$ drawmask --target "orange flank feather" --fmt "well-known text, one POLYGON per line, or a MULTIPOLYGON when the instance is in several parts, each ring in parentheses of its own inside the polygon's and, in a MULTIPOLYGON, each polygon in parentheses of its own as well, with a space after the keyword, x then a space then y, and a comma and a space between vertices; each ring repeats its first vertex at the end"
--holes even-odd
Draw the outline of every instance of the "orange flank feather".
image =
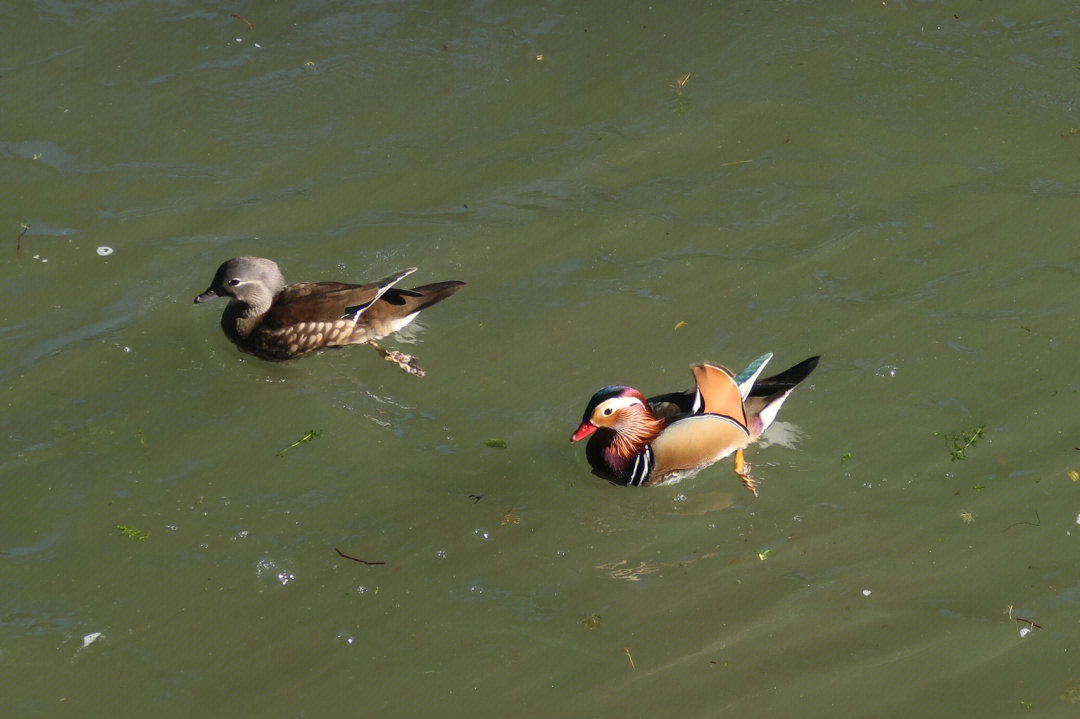
POLYGON ((704 413, 715 414, 731 417, 746 428, 747 421, 740 392, 731 372, 722 366, 703 363, 692 367, 692 372, 704 403, 704 413))

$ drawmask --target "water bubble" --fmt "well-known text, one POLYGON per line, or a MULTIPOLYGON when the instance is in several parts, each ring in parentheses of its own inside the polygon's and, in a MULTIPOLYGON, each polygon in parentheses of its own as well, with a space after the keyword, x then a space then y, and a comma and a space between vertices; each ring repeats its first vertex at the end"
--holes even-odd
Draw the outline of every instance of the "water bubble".
POLYGON ((445 559, 448 557, 446 550, 442 549, 438 549, 435 553, 436 558, 445 559))
POLYGON ((478 537, 484 541, 488 540, 490 536, 488 531, 480 528, 474 530, 474 535, 478 537))
POLYGON ((350 646, 354 643, 355 639, 352 635, 344 632, 339 632, 336 637, 336 639, 342 642, 346 646, 350 646))
POLYGON ((884 365, 876 370, 875 375, 881 377, 894 377, 897 373, 897 368, 892 365, 884 365))
POLYGON ((256 564, 256 576, 260 583, 265 586, 272 586, 277 585, 284 586, 294 581, 295 576, 292 572, 276 563, 273 559, 267 558, 261 558, 256 564))
POLYGON ((114 251, 112 247, 106 246, 100 246, 96 248, 96 252, 99 256, 104 257, 111 255, 114 251))

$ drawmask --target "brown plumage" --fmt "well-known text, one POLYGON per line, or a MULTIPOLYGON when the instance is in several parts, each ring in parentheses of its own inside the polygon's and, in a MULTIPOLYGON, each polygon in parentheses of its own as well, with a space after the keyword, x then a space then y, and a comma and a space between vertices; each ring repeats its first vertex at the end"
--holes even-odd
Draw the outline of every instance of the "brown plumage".
POLYGON ((370 344, 405 371, 422 376, 423 372, 412 357, 400 352, 384 350, 376 344, 377 340, 408 325, 421 310, 457 292, 465 283, 457 281, 440 282, 409 289, 399 289, 394 286, 417 268, 411 268, 371 283, 356 285, 333 282, 304 283, 287 285, 276 264, 269 259, 245 256, 227 261, 220 266, 209 288, 195 299, 196 303, 227 296, 230 300, 222 315, 221 324, 226 335, 242 350, 264 359, 276 361, 292 359, 321 349, 356 344, 370 344))

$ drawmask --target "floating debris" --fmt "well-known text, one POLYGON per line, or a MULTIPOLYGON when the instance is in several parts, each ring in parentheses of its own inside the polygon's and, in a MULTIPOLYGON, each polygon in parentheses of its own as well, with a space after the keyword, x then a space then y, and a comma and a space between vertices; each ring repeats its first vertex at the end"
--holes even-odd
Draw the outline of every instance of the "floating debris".
POLYGON ((92 632, 84 635, 83 639, 82 648, 84 649, 99 639, 104 636, 102 632, 92 632))
POLYGON ((959 512, 960 519, 966 524, 972 524, 975 520, 975 514, 969 511, 963 510, 959 512))
POLYGON ((685 73, 673 83, 669 84, 669 87, 676 96, 681 93, 691 76, 691 73, 685 73))
POLYGON ((1067 475, 1071 481, 1075 482, 1080 481, 1080 472, 1074 469, 1070 469, 1067 471, 1067 475))
POLYGON ((757 554, 760 561, 765 561, 772 549, 765 549, 757 554))
POLYGON ((321 435, 321 430, 316 430, 312 429, 299 439, 283 448, 276 453, 278 457, 283 457, 287 451, 311 440, 321 435))
POLYGON ((872 595, 872 590, 868 589, 863 589, 861 593, 864 597, 868 597, 872 595))
POLYGON ((134 541, 141 541, 145 539, 149 536, 149 532, 130 526, 121 524, 117 524, 113 526, 120 534, 134 541))
POLYGON ((1009 525, 1002 530, 1003 532, 1007 531, 1013 527, 1021 525, 1026 525, 1038 527, 1041 526, 1041 520, 1037 511, 1034 512, 1036 521, 1034 522, 1023 521, 1015 522, 1009 525))
POLYGON ((516 525, 520 523, 521 519, 519 514, 512 508, 503 511, 500 516, 499 526, 504 526, 510 524, 516 525))
POLYGON ((102 257, 106 257, 110 255, 114 252, 113 248, 106 246, 99 246, 96 250, 96 254, 102 257))
POLYGON ((1072 704, 1080 703, 1080 685, 1075 685, 1065 689, 1059 697, 1063 701, 1072 704))
POLYGON ((1019 629, 1019 634, 1022 639, 1031 633, 1032 629, 1042 629, 1043 627, 1031 620, 1016 616, 1014 618, 1013 613, 1014 605, 1010 604, 1007 608, 1008 619, 1030 625, 1019 629))
POLYGON ((644 561, 640 562, 636 567, 632 567, 624 566, 628 564, 627 560, 619 560, 621 561, 599 565, 595 568, 605 570, 610 578, 633 582, 640 581, 641 576, 657 572, 660 568, 655 563, 644 561))
POLYGON ((631 654, 628 646, 624 646, 623 651, 628 659, 632 669, 636 671, 636 666, 633 658, 631 654))
POLYGON ((966 460, 966 451, 970 448, 977 446, 978 442, 985 437, 985 424, 980 424, 968 432, 948 433, 944 437, 952 462, 966 460))
POLYGON ((600 616, 594 613, 581 618, 581 623, 585 630, 591 630, 599 627, 602 620, 600 616))
POLYGON ((668 86, 672 93, 670 104, 670 110, 677 114, 683 114, 688 111, 692 101, 688 96, 683 93, 685 87, 692 74, 686 73, 668 86))
POLYGON ((495 438, 490 438, 484 441, 485 446, 495 449, 507 449, 508 445, 506 441, 501 439, 495 438))
POLYGON ((385 565, 385 562, 381 561, 368 561, 346 554, 337 548, 334 548, 338 556, 368 566, 378 566, 385 565))
POLYGON ((30 224, 24 222, 21 226, 21 232, 17 235, 16 252, 16 257, 21 256, 21 242, 23 237, 30 228, 30 224))
POLYGON ((674 331, 676 331, 683 327, 687 326, 688 324, 685 320, 681 320, 676 323, 674 327, 674 331))
POLYGON ((843 464, 852 459, 852 452, 846 452, 840 456, 840 463, 843 464))

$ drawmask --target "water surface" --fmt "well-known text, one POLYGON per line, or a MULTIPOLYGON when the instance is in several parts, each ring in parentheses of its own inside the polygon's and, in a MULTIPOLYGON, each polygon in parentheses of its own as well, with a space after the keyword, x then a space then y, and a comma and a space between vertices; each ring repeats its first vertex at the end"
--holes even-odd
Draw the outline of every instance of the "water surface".
POLYGON ((1076 654, 1080 512, 1078 393, 1078 20, 1070 3, 537 3, 522 7, 493 3, 88 3, 37 0, 0 9, 1 381, 0 452, 0 687, 6 716, 224 715, 317 716, 720 716, 1073 715, 1080 693, 1076 654), (738 368, 768 350, 779 370, 815 353, 823 363, 783 408, 781 432, 748 454, 763 491, 754 500, 723 463, 673 486, 633 492, 590 476, 582 448, 566 442, 592 392, 622 382, 652 393, 687 387, 690 363, 709 359, 738 368), (218 306, 192 306, 222 260, 244 253, 275 258, 290 280, 370 280, 416 264, 416 282, 465 279, 467 289, 424 315, 422 331, 393 345, 417 355, 428 377, 406 377, 365 347, 274 365, 239 355, 217 328, 218 306), (982 426, 985 438, 952 462, 947 437, 982 426), (277 456, 312 428, 322 434, 277 456))

